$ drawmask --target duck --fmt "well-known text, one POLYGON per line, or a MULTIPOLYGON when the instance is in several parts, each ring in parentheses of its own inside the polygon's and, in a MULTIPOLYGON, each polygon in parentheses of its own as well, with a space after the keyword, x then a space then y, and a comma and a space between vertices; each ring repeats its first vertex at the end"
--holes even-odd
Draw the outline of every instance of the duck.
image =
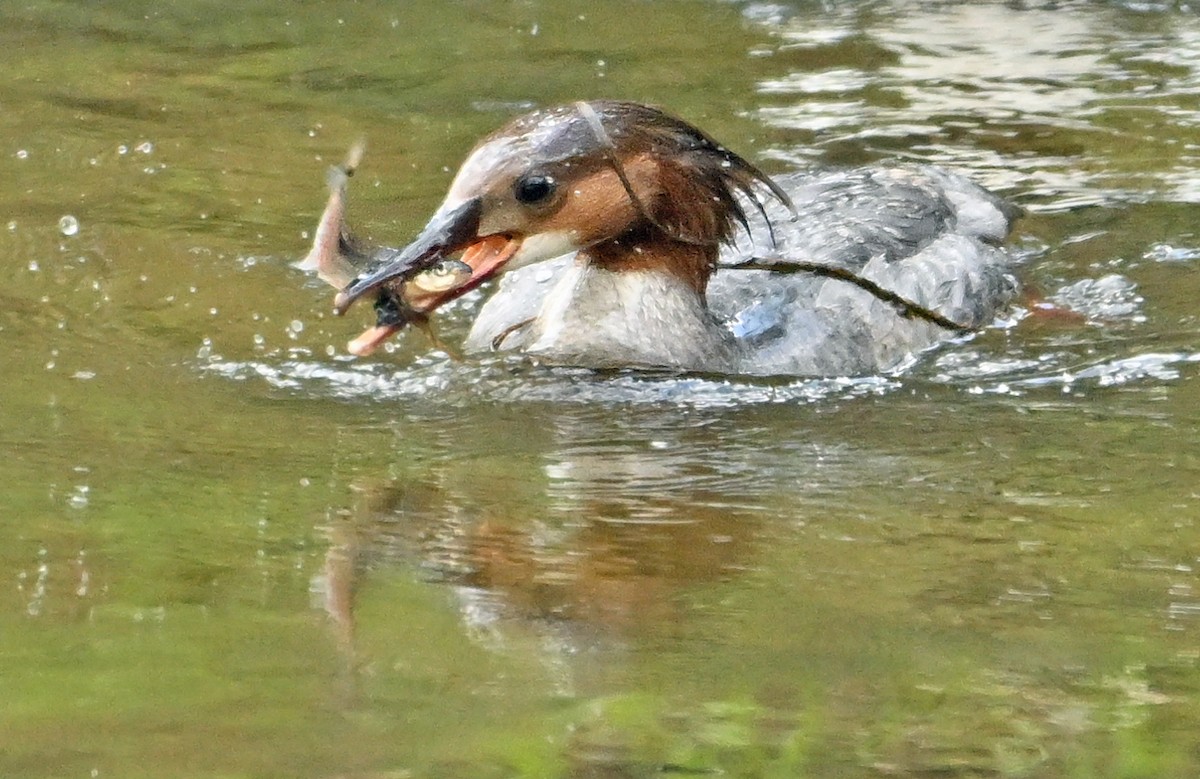
POLYGON ((330 183, 331 197, 306 264, 337 289, 334 312, 342 315, 357 301, 374 296, 377 323, 348 345, 349 352, 364 357, 409 324, 425 325, 432 312, 497 277, 493 290, 476 313, 462 348, 466 354, 517 353, 539 363, 599 370, 644 370, 736 376, 849 377, 901 372, 930 350, 989 326, 1011 306, 1018 291, 1015 255, 1004 247, 1021 209, 958 173, 928 165, 894 165, 784 174, 773 178, 684 119, 656 107, 630 101, 592 100, 534 110, 512 120, 477 143, 453 178, 448 193, 416 237, 402 248, 361 249, 343 227, 345 181, 361 152, 330 183))

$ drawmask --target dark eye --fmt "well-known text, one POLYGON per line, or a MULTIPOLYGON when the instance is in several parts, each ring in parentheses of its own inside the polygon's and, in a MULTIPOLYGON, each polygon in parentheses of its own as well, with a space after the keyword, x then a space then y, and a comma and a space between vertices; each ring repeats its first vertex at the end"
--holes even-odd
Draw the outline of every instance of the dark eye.
POLYGON ((514 194, 517 201, 525 205, 534 205, 547 201, 553 194, 557 185, 551 177, 541 174, 529 174, 518 179, 514 186, 514 194))

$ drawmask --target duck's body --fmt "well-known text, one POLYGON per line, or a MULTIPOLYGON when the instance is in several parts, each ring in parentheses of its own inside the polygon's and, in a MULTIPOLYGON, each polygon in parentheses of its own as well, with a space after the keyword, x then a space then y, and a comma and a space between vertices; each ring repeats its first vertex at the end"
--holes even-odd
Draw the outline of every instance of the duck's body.
POLYGON ((928 167, 868 169, 771 180, 682 121, 637 104, 591 102, 523 117, 480 144, 465 164, 436 218, 436 249, 430 254, 430 227, 409 251, 409 266, 394 257, 388 267, 347 288, 347 300, 380 286, 402 295, 396 279, 457 248, 469 247, 463 259, 477 272, 454 296, 501 269, 508 270, 479 312, 466 342, 468 352, 519 351, 545 362, 595 368, 631 367, 746 375, 862 375, 894 370, 923 350, 960 332, 900 308, 861 285, 823 275, 729 268, 753 256, 785 265, 789 260, 845 270, 910 303, 971 330, 989 324, 1015 293, 1010 257, 999 245, 1009 233, 1016 210, 994 195, 956 175, 928 167), (737 226, 748 224, 742 209, 759 184, 775 195, 749 240, 731 242, 737 226), (445 224, 469 237, 444 240, 445 224))
POLYGON ((595 367, 666 367, 680 370, 757 375, 862 375, 892 370, 910 360, 914 354, 957 334, 919 317, 906 317, 893 305, 846 281, 803 273, 780 274, 761 270, 721 269, 764 254, 844 268, 970 329, 987 325, 1012 297, 1016 288, 1009 255, 997 246, 1008 233, 1014 210, 998 198, 963 179, 935 169, 870 169, 777 179, 795 204, 795 220, 778 204, 772 208, 776 246, 765 230, 723 252, 703 296, 675 275, 661 270, 615 271, 575 255, 506 273, 477 316, 465 344, 475 354, 496 349, 519 351, 557 363, 595 367))

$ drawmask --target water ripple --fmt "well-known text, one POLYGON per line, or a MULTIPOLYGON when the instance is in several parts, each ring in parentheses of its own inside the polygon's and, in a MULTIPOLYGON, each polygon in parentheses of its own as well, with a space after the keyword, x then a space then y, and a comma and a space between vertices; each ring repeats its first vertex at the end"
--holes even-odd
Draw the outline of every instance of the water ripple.
POLYGON ((666 374, 642 371, 595 372, 590 370, 537 366, 519 358, 493 358, 471 363, 457 362, 443 356, 426 355, 405 368, 359 361, 263 360, 231 361, 214 354, 199 359, 199 370, 230 380, 259 381, 273 388, 346 400, 368 399, 386 402, 418 398, 455 407, 471 407, 483 402, 521 402, 643 404, 666 404, 703 409, 768 404, 795 404, 878 395, 900 386, 895 378, 882 376, 799 379, 749 379, 666 374))

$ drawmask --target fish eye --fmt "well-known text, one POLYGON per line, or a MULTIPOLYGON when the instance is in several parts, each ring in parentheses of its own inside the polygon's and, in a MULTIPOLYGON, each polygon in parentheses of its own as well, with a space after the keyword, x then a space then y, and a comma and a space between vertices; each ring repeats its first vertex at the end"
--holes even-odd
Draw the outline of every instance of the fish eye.
POLYGON ((532 173, 521 177, 514 185, 514 196, 519 203, 526 205, 536 205, 545 202, 555 193, 556 183, 552 177, 542 174, 532 173))

